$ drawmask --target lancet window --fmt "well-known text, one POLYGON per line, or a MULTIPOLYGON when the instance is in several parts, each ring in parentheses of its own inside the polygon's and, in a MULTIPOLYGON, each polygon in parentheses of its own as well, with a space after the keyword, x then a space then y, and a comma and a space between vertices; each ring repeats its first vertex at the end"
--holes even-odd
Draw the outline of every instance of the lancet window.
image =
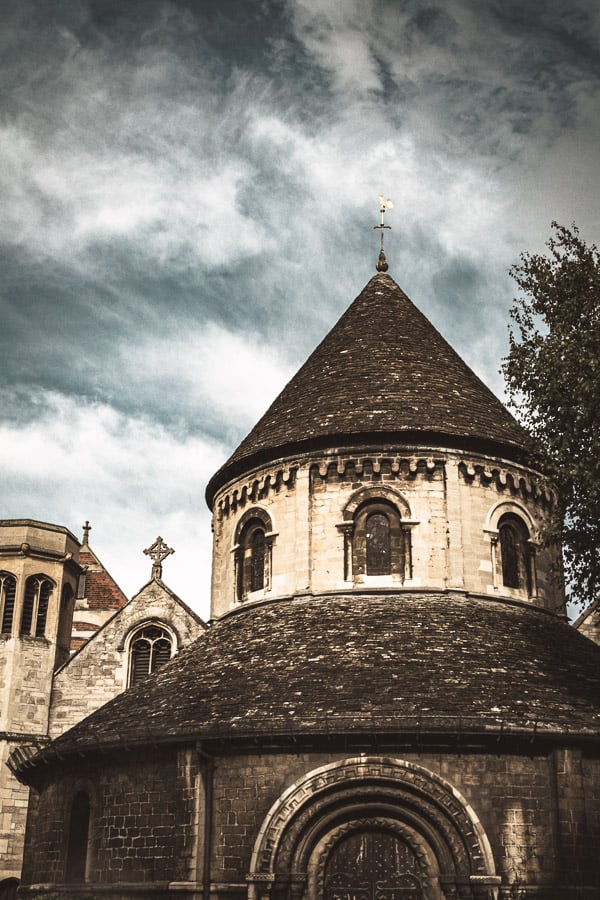
POLYGON ((0 572, 0 613, 1 633, 6 634, 10 634, 12 630, 15 606, 16 590, 16 580, 14 576, 7 572, 0 572))
POLYGON ((37 637, 45 637, 49 601, 53 588, 52 582, 46 577, 42 575, 35 575, 28 578, 25 585, 25 590, 21 620, 20 635, 31 635, 37 637))

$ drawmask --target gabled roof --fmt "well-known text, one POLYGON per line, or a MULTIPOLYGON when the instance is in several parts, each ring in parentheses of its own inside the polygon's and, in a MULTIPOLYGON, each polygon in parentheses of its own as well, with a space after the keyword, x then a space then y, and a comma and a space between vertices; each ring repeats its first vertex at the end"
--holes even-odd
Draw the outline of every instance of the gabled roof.
POLYGON ((92 549, 85 541, 79 553, 79 564, 86 569, 85 594, 86 608, 94 610, 104 610, 119 609, 127 602, 127 598, 114 579, 106 569, 92 549))
POLYGON ((373 277, 221 469, 211 478, 206 493, 210 506, 219 487, 255 465, 298 452, 326 447, 395 441, 403 445, 416 441, 497 453, 516 460, 523 458, 528 436, 512 416, 388 275, 381 273, 373 277))
POLYGON ((533 606, 443 593, 370 595, 352 594, 288 599, 244 606, 220 619, 157 674, 125 692, 57 739, 40 759, 123 745, 217 739, 225 741, 283 736, 406 733, 453 734, 462 730, 481 734, 578 735, 600 741, 600 648, 553 615, 533 606))

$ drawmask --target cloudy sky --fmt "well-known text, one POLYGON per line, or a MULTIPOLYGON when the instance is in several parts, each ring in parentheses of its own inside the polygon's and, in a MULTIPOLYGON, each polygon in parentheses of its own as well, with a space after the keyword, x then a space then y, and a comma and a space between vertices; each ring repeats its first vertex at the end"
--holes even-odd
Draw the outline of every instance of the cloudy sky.
POLYGON ((0 457, 2 518, 29 517, 67 525, 77 536, 86 518, 92 522, 91 544, 129 596, 149 578, 150 564, 142 552, 160 533, 177 552, 165 564, 165 581, 201 614, 208 615, 211 522, 203 497, 205 483, 375 271, 379 192, 395 200, 386 246, 391 274, 492 389, 503 395, 499 364, 507 349, 507 315, 514 289, 506 271, 523 250, 542 250, 553 220, 578 224, 585 240, 600 243, 600 11, 594 0, 223 0, 24 0, 1 4, 0 151, 0 457))

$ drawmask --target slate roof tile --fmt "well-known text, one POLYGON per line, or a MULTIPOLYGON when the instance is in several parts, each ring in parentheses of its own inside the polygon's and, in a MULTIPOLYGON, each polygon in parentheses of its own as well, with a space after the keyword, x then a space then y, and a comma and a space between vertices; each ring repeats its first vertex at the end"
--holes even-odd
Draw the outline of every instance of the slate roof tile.
POLYGON ((212 478, 206 491, 209 506, 218 487, 256 464, 316 446, 339 446, 342 439, 374 442, 384 436, 401 442, 424 436, 456 446, 475 441, 481 450, 485 441, 512 458, 521 458, 528 445, 527 434, 501 403, 465 363, 388 274, 374 276, 220 470, 212 478))
POLYGON ((249 605, 219 619, 209 630, 158 673, 118 697, 56 740, 55 747, 61 754, 119 741, 131 743, 196 736, 200 738, 271 735, 401 731, 415 727, 452 730, 458 721, 475 730, 499 729, 502 721, 506 727, 581 733, 600 737, 600 648, 556 617, 534 607, 477 598, 408 594, 386 595, 326 595, 249 605))

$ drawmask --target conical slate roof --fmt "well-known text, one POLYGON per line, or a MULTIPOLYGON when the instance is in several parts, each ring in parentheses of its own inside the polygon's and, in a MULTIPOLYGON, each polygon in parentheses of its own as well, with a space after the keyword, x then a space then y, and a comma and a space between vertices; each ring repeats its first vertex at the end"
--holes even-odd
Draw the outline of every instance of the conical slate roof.
POLYGON ((54 741, 33 763, 54 757, 117 746, 195 740, 231 741, 361 734, 446 734, 459 732, 543 736, 576 734, 600 741, 600 648, 552 614, 533 606, 457 595, 450 602, 446 594, 389 594, 324 595, 246 605, 220 619, 162 670, 120 695, 54 741))
POLYGON ((521 459, 527 444, 527 435, 512 416, 388 275, 381 273, 374 276, 208 485, 207 498, 210 505, 219 486, 256 465, 306 450, 357 443, 395 442, 404 445, 416 441, 489 451, 514 459, 521 459))

